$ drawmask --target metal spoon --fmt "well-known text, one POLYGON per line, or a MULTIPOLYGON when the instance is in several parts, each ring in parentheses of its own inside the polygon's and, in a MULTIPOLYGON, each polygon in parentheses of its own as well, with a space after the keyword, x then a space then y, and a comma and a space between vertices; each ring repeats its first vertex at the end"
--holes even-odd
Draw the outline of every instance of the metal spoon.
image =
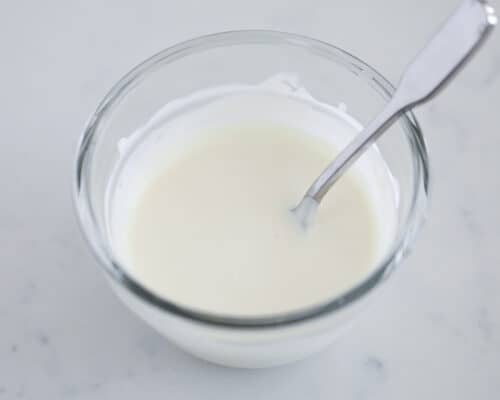
POLYGON ((320 202, 332 186, 353 163, 387 128, 393 124, 402 113, 418 104, 425 102, 435 95, 455 74, 462 67, 484 40, 497 22, 494 9, 482 0, 466 0, 462 4, 406 69, 401 78, 393 97, 377 117, 368 124, 326 168, 312 184, 300 202, 292 211, 300 224, 306 227, 310 224, 320 202))

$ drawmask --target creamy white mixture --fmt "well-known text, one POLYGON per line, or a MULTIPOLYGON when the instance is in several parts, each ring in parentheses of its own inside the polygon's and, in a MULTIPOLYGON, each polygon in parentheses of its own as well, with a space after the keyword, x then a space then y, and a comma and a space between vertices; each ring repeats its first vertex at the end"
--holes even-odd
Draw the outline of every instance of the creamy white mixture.
POLYGON ((384 254, 393 238, 397 215, 397 189, 384 161, 375 147, 369 150, 342 179, 337 182, 320 206, 313 225, 305 231, 297 224, 289 210, 298 202, 309 185, 335 155, 362 127, 345 112, 343 104, 337 108, 317 102, 289 76, 279 76, 256 86, 235 85, 203 91, 168 104, 142 129, 121 143, 121 159, 108 190, 107 220, 115 254, 133 276, 154 292, 176 303, 203 311, 241 316, 274 314, 305 308, 331 299, 358 283, 370 273, 384 254))

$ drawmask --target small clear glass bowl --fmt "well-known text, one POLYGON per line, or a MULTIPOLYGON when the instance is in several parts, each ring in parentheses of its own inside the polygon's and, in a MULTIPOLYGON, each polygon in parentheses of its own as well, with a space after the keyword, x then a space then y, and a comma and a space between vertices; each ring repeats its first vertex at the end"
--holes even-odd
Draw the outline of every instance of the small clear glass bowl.
POLYGON ((376 143, 399 186, 399 201, 397 235, 389 251, 368 277, 346 292, 314 307, 286 314, 252 318, 208 314, 189 309, 156 295, 136 280, 116 261, 106 229, 105 211, 105 196, 110 177, 119 159, 118 142, 142 126, 166 103, 205 88, 234 83, 256 84, 279 73, 297 74, 301 83, 317 100, 334 105, 346 104, 350 114, 363 124, 368 123, 390 98, 394 91, 393 85, 366 63, 341 49, 324 42, 293 34, 269 31, 236 31, 214 34, 187 41, 160 52, 136 67, 118 82, 103 100, 89 120, 78 146, 74 186, 76 208, 84 233, 118 296, 139 316, 180 347, 204 359, 227 366, 246 367, 269 367, 301 359, 323 348, 332 341, 364 306, 370 303, 375 290, 400 262, 406 253, 424 216, 428 195, 428 157, 421 131, 413 114, 408 112, 376 143))

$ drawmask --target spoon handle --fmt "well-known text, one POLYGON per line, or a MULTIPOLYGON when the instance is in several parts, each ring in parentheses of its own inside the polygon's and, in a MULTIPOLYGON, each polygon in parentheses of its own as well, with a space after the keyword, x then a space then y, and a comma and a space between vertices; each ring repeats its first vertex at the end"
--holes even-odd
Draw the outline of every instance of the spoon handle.
POLYGON ((315 200, 318 204, 330 188, 340 177, 343 173, 397 118, 403 111, 428 100, 440 90, 470 57, 483 41, 496 23, 497 19, 494 13, 494 9, 482 0, 465 0, 455 12, 445 23, 426 46, 408 66, 402 76, 393 97, 380 114, 359 133, 340 153, 327 167, 309 188, 305 196, 315 200))
POLYGON ((322 199, 331 187, 343 174, 345 170, 349 168, 372 142, 390 126, 399 114, 394 101, 390 101, 386 106, 381 113, 364 128, 338 155, 324 170, 315 180, 308 190, 305 196, 314 199, 318 204, 322 199))

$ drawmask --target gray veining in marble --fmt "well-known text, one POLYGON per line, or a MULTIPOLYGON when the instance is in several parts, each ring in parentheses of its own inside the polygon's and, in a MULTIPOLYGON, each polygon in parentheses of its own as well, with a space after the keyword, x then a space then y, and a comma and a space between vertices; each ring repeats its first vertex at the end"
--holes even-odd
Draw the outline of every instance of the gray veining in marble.
POLYGON ((458 1, 281 0, 143 1, 21 1, 3 1, 0 7, 0 111, 2 131, 0 137, 0 400, 7 399, 223 399, 341 399, 345 400, 384 399, 492 399, 500 397, 500 135, 500 30, 451 87, 431 104, 416 111, 427 138, 432 159, 433 195, 429 220, 413 252, 390 282, 371 311, 361 317, 353 331, 323 353, 300 363, 277 369, 257 371, 230 370, 198 361, 173 347, 127 311, 112 295, 79 232, 71 204, 72 163, 76 142, 86 119, 112 84, 137 62, 178 41, 211 32, 245 28, 267 28, 311 35, 344 47, 374 65, 392 80, 458 1))

